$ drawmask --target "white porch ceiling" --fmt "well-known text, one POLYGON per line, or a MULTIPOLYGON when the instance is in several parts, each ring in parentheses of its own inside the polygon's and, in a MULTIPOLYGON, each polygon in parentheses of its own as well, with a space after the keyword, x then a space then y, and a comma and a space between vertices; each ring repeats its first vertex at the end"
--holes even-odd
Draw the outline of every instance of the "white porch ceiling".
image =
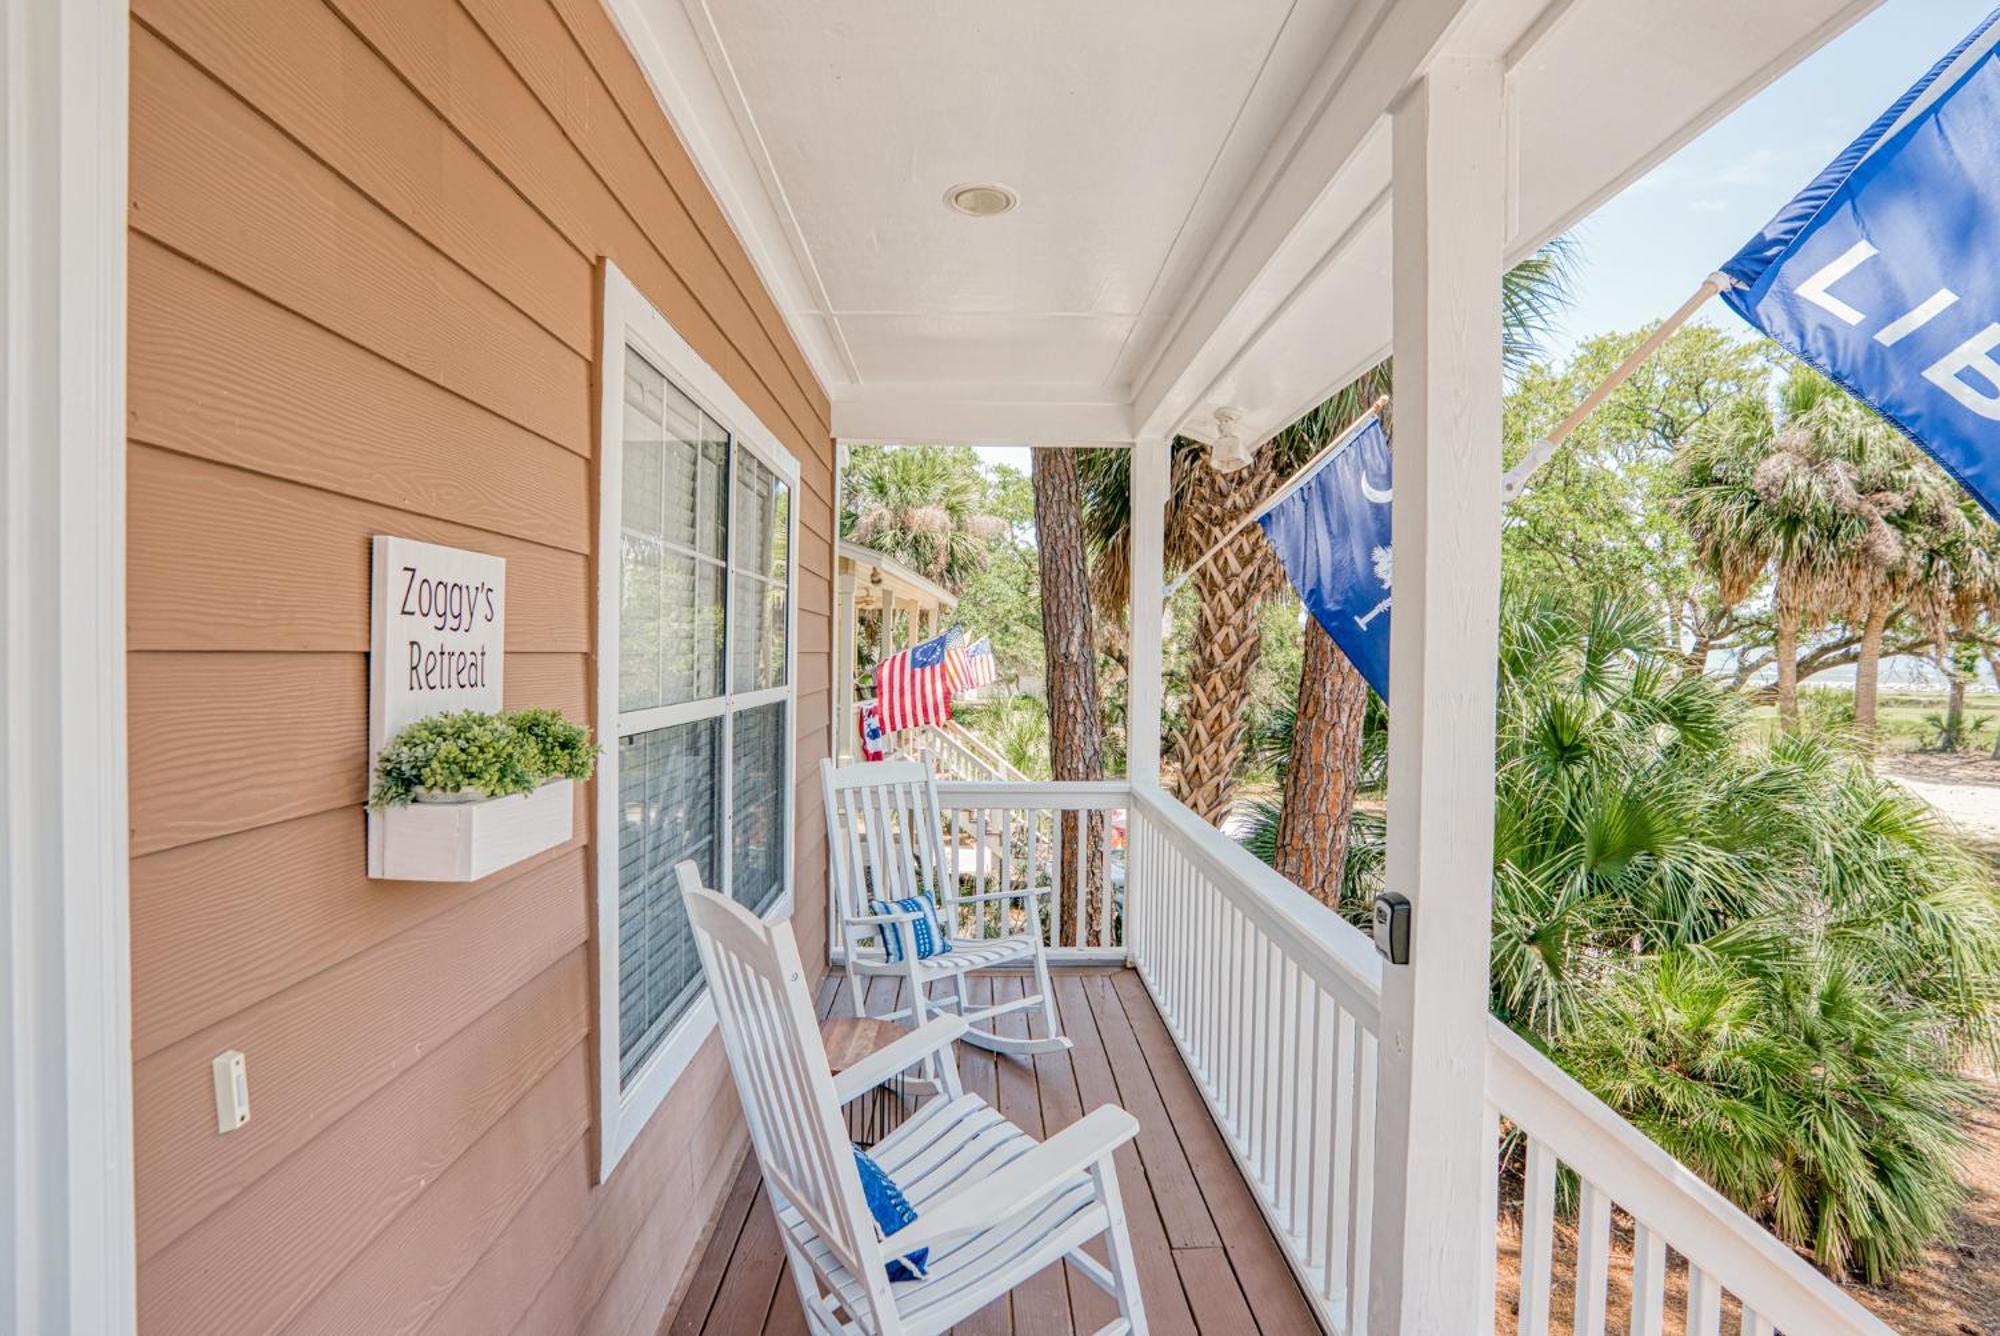
POLYGON ((1445 47, 1504 55, 1511 73, 1510 258, 1532 250, 1862 14, 1878 0, 1676 0, 1119 0, 606 0, 833 400, 836 434, 852 439, 1082 443, 1177 431, 1204 437, 1215 406, 1238 406, 1255 436, 1275 431, 1385 352, 1389 341, 1387 112, 1395 97, 1445 47), (943 205, 950 186, 992 180, 1019 191, 1021 206, 998 218, 966 219, 943 205))

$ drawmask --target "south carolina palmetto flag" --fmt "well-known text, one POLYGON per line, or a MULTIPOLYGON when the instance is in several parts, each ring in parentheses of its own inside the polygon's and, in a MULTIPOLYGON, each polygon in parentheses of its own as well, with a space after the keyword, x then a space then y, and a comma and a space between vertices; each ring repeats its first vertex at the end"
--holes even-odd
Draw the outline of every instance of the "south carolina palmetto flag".
POLYGON ((892 733, 926 724, 950 722, 953 689, 947 657, 949 632, 881 660, 876 667, 876 703, 883 732, 892 733))

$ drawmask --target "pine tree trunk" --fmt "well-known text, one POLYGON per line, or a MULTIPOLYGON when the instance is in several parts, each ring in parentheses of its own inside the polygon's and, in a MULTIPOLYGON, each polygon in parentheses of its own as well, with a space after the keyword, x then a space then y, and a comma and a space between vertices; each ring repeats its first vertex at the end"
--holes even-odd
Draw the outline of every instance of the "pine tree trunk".
POLYGON ((1287 763, 1276 849, 1275 869, 1324 903, 1338 910, 1344 865, 1349 845, 1349 824, 1359 769, 1368 689, 1365 681, 1314 617, 1307 617, 1304 663, 1299 688, 1292 749, 1287 763))
POLYGON ((1796 732, 1799 720, 1797 652, 1801 610, 1782 571, 1778 579, 1775 601, 1776 635, 1774 654, 1777 672, 1777 703, 1781 727, 1787 732, 1796 732))
MULTIPOLYGON (((1037 447, 1031 455, 1052 774, 1054 781, 1103 779, 1102 732, 1097 693, 1095 647, 1082 521, 1082 501, 1075 450, 1037 447)), ((1081 823, 1073 812, 1062 815, 1058 844, 1059 944, 1078 943, 1078 906, 1087 902, 1089 909, 1084 921, 1094 941, 1101 923, 1103 884, 1101 859, 1086 856, 1084 885, 1077 885, 1078 839, 1091 856, 1102 846, 1102 817, 1094 813, 1081 823)))
POLYGON ((1880 656, 1890 610, 1887 599, 1877 597, 1871 600, 1866 618, 1857 662, 1854 704, 1857 734, 1866 742, 1873 743, 1877 730, 1880 656))

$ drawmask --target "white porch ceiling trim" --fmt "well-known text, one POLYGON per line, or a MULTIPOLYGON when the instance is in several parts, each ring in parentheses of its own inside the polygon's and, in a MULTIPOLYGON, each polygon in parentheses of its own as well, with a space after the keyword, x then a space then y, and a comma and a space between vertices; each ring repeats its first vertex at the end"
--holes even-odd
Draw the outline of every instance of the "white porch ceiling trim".
POLYGON ((857 378, 854 360, 830 323, 810 316, 830 305, 824 284, 806 260, 795 222, 773 205, 773 196, 782 200, 782 186, 766 179, 759 157, 739 132, 732 102, 709 63, 708 24, 693 22, 684 5, 707 9, 702 0, 603 0, 706 184, 776 302, 790 332, 822 387, 828 390, 857 378))
POLYGON ((1177 300, 1149 310, 1106 385, 1051 384, 1048 361, 975 383, 910 378, 907 368, 859 365, 829 291, 840 275, 821 275, 758 129, 757 114, 717 36, 713 0, 604 0, 832 402, 834 436, 852 441, 1080 445, 1209 433, 1216 406, 1240 409, 1240 430, 1253 441, 1267 437, 1386 354, 1390 342, 1387 114, 1411 83, 1443 51, 1499 57, 1507 70, 1505 257, 1514 262, 1636 180, 1872 7, 1880 0, 1691 0, 1679 6, 1635 6, 1628 0, 1352 0, 1331 35, 1228 210, 1207 224, 1200 254, 1184 255, 1178 238, 1167 263, 1182 272, 1177 300))

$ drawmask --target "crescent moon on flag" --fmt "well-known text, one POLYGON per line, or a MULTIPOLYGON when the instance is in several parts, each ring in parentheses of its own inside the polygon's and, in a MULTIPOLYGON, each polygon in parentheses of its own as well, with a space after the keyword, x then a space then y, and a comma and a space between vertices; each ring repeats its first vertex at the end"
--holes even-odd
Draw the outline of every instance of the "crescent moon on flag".
POLYGON ((1373 504, 1389 504, 1392 500, 1393 488, 1377 489, 1371 485, 1365 474, 1361 478, 1360 487, 1364 498, 1373 504))

